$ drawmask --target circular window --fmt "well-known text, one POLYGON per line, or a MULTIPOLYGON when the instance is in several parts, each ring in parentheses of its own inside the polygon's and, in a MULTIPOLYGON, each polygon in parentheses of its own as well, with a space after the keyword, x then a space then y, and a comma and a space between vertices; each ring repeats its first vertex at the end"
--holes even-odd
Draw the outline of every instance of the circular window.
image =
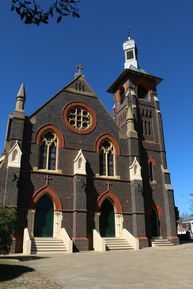
POLYGON ((86 104, 74 102, 69 104, 65 105, 63 116, 64 114, 64 119, 66 126, 72 130, 73 131, 80 134, 86 134, 92 131, 96 126, 96 115, 94 111, 89 107, 86 104))

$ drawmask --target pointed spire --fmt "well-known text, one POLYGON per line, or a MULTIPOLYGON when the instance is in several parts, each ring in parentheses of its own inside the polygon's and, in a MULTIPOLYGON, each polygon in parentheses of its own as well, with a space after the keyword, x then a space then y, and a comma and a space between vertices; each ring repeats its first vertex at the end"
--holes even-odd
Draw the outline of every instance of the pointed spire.
POLYGON ((26 99, 25 87, 23 83, 22 83, 19 89, 17 96, 17 98, 21 98, 26 99))
POLYGON ((137 138, 137 136, 138 138, 137 133, 134 127, 134 118, 131 106, 129 106, 127 111, 126 118, 127 131, 126 133, 128 137, 137 138))
POLYGON ((24 106, 26 98, 25 87, 23 83, 22 83, 17 94, 16 99, 16 103, 15 112, 23 112, 24 110, 24 106))

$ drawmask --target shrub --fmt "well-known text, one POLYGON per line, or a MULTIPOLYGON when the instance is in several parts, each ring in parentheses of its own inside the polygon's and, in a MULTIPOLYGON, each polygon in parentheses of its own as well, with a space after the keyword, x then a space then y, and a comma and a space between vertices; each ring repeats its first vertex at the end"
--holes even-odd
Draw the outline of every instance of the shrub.
POLYGON ((12 236, 15 228, 16 218, 16 210, 13 208, 0 206, 0 254, 8 254, 10 251, 10 249, 12 241, 12 236))

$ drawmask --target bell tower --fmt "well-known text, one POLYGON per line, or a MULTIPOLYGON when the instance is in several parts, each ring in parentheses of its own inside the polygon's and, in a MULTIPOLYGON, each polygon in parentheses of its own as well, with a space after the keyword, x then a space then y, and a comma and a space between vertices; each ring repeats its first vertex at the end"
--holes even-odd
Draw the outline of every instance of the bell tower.
POLYGON ((140 197, 143 190, 143 196, 146 219, 146 231, 149 238, 154 237, 152 213, 155 211, 158 217, 159 229, 157 231, 160 235, 171 239, 174 243, 177 242, 175 223, 173 191, 170 180, 170 174, 167 165, 163 131, 162 120, 157 93, 157 86, 163 80, 147 72, 138 65, 137 56, 137 50, 135 42, 129 35, 128 40, 123 43, 123 47, 125 58, 124 67, 123 71, 109 88, 108 91, 114 94, 114 118, 124 138, 128 140, 129 152, 128 154, 131 171, 131 177, 134 164, 135 156, 141 168, 142 184, 138 183, 142 190, 137 192, 140 197))

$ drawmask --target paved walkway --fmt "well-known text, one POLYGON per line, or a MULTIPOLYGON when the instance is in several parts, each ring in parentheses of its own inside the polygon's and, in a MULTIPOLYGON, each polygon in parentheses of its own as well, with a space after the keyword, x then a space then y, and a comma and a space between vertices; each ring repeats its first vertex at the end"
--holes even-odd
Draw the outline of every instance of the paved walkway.
POLYGON ((148 248, 137 251, 124 251, 97 253, 99 252, 85 252, 66 255, 54 255, 43 258, 33 260, 25 261, 25 265, 29 266, 46 275, 65 289, 109 289, 107 288, 116 289, 184 289, 193 288, 193 244, 187 244, 168 248, 148 248))

